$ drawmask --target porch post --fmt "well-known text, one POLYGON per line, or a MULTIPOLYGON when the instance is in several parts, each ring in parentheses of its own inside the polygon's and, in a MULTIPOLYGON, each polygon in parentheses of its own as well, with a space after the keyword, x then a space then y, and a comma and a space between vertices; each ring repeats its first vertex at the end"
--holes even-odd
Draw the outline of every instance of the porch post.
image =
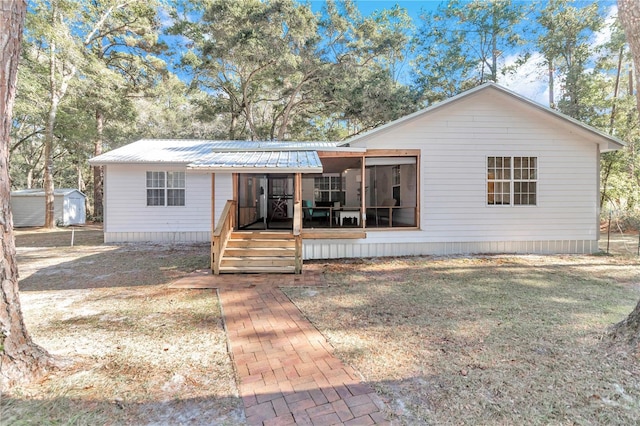
POLYGON ((215 229, 215 173, 211 173, 211 230, 212 236, 215 229))
POLYGON ((210 248, 210 267, 213 272, 214 270, 214 266, 215 262, 214 255, 214 243, 215 221, 215 173, 211 173, 211 225, 210 248))
POLYGON ((361 158, 361 186, 360 190, 361 198, 361 212, 362 220, 361 227, 364 228, 366 227, 366 181, 365 183, 366 172, 365 168, 366 164, 365 157, 364 153, 361 158))
POLYGON ((301 202, 302 196, 302 173, 298 172, 299 173, 295 173, 294 178, 294 203, 297 202, 301 202))
POLYGON ((294 197, 293 234, 295 242, 295 274, 302 274, 303 257, 302 248, 302 238, 301 231, 303 219, 301 204, 302 194, 302 174, 299 172, 294 174, 294 197))

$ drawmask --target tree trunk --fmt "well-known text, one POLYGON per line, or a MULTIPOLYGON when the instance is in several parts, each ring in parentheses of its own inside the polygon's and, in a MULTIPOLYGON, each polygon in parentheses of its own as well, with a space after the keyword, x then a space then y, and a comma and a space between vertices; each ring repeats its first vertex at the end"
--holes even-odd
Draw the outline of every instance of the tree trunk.
MULTIPOLYGON (((54 188, 53 173, 54 163, 53 154, 54 132, 58 107, 61 101, 65 95, 69 84, 76 72, 77 68, 72 64, 60 67, 60 79, 59 83, 56 75, 59 67, 56 54, 57 50, 57 46, 54 38, 52 38, 49 47, 49 90, 50 94, 49 105, 49 109, 45 131, 44 178, 45 206, 45 228, 55 228, 54 205, 54 188)), ((54 4, 52 7, 52 19, 57 19, 58 13, 54 4)))
POLYGON ((56 88, 56 80, 55 76, 56 68, 56 44, 52 40, 50 45, 49 70, 49 108, 45 130, 44 155, 44 168, 43 172, 44 176, 45 208, 45 220, 44 224, 45 228, 55 228, 54 215, 55 210, 54 199, 53 164, 53 152, 54 130, 59 100, 56 88))
MULTIPOLYGON (((636 88, 640 87, 640 2, 637 0, 618 0, 619 18, 625 31, 627 41, 629 45, 634 62, 635 74, 636 88)), ((636 345, 640 340, 640 301, 626 319, 615 325, 612 331, 612 336, 616 338, 622 338, 636 345)), ((640 117, 640 91, 636 92, 637 109, 640 117)))
MULTIPOLYGON (((636 89, 640 87, 640 2, 637 0, 618 0, 619 14, 619 18, 625 31, 626 37, 634 62, 636 89)), ((640 91, 636 91, 636 97, 638 113, 640 114, 640 91)))
POLYGON ((33 181, 34 167, 30 165, 27 174, 27 189, 32 189, 33 187, 33 181))
MULTIPOLYGON (((94 205, 93 214, 95 219, 103 218, 103 166, 93 166, 93 191, 94 205)), ((96 118, 97 138, 94 145, 94 157, 103 153, 103 136, 104 116, 101 110, 97 108, 96 113, 96 118)))
POLYGON ((16 87, 17 72, 23 23, 26 12, 26 4, 24 0, 2 0, 0 4, 0 216, 0 254, 2 258, 0 264, 0 391, 6 391, 18 383, 32 380, 44 374, 47 368, 52 365, 50 356, 41 348, 33 343, 25 328, 20 306, 18 288, 18 274, 11 212, 9 204, 10 186, 8 167, 10 140, 11 117, 16 87))
POLYGON ((44 226, 47 228, 55 228, 54 205, 54 193, 53 170, 53 150, 54 128, 57 110, 57 103, 55 99, 55 95, 52 87, 50 106, 45 133, 44 160, 44 181, 45 203, 45 221, 44 226))

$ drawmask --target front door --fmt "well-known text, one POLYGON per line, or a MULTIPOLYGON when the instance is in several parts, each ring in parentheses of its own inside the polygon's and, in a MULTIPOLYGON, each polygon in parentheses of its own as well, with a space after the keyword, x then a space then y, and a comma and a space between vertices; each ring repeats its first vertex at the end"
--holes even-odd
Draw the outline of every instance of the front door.
POLYGON ((238 216, 237 225, 238 229, 292 229, 294 190, 294 180, 293 175, 287 174, 238 174, 238 216))

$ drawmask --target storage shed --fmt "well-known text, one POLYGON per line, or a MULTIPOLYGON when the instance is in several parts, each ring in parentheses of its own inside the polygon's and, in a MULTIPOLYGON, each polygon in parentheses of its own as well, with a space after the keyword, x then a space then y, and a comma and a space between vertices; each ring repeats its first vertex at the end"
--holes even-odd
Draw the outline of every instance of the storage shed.
MULTIPOLYGON (((25 189, 11 192, 11 202, 14 227, 43 226, 45 221, 45 193, 44 189, 25 189)), ((84 224, 86 220, 85 195, 76 189, 68 189, 63 188, 54 190, 54 214, 56 225, 64 226, 84 224)))

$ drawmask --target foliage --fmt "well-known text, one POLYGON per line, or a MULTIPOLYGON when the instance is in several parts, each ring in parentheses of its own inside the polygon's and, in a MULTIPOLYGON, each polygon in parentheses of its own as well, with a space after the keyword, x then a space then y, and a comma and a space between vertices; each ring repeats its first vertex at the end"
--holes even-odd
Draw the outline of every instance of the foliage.
POLYGON ((445 99, 473 87, 488 81, 497 82, 499 73, 506 70, 506 65, 501 57, 504 53, 512 50, 524 42, 520 24, 525 15, 525 10, 522 4, 500 0, 484 1, 476 0, 469 2, 457 0, 440 4, 435 12, 424 14, 421 18, 422 26, 416 34, 415 42, 418 50, 415 61, 415 82, 427 104, 445 99))
POLYGON ((562 94, 558 107, 561 111, 577 119, 583 120, 590 115, 584 109, 589 104, 581 99, 589 93, 588 76, 586 70, 589 61, 594 53, 591 38, 594 33, 602 28, 603 22, 597 2, 582 8, 571 6, 569 0, 551 0, 536 18, 542 29, 535 44, 544 57, 544 65, 548 66, 549 72, 559 76, 562 89, 562 94))
POLYGON ((395 62, 401 58, 407 38, 403 28, 408 19, 405 12, 399 8, 378 13, 366 18, 361 17, 352 3, 348 1, 341 3, 328 2, 321 18, 311 11, 310 6, 287 0, 264 2, 248 0, 240 2, 215 1, 175 10, 176 23, 171 32, 187 36, 189 49, 182 55, 183 70, 194 76, 192 85, 209 96, 198 99, 202 113, 227 116, 228 139, 303 139, 314 132, 303 132, 313 119, 323 127, 331 128, 334 120, 346 120, 360 128, 369 128, 400 115, 408 110, 404 90, 393 78, 395 62), (387 96, 381 97, 376 90, 367 90, 375 87, 387 96))

